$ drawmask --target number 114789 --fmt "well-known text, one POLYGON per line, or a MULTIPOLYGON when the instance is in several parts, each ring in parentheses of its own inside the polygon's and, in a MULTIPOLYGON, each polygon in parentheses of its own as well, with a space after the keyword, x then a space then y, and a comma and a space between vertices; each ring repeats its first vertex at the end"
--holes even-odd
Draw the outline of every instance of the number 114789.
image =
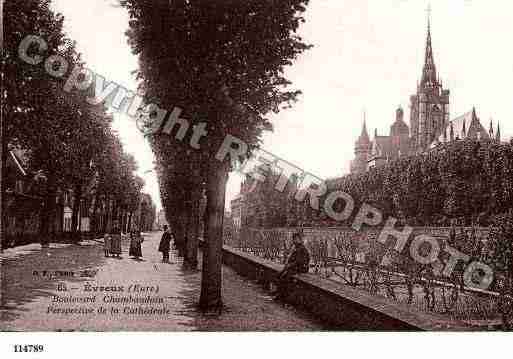
POLYGON ((14 345, 14 352, 17 353, 32 353, 43 352, 44 350, 44 346, 42 345, 21 345, 18 344, 14 345))

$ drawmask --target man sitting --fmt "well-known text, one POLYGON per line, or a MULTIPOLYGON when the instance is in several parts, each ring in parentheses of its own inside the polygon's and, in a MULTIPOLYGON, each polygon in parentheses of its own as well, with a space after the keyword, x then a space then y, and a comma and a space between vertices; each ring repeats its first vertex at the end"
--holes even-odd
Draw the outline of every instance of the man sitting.
POLYGON ((310 256, 308 251, 304 244, 302 234, 303 233, 295 232, 292 239, 294 247, 293 251, 287 260, 287 262, 284 268, 278 276, 278 289, 276 299, 283 299, 287 293, 287 288, 290 283, 292 276, 299 273, 307 273, 309 269, 310 256))

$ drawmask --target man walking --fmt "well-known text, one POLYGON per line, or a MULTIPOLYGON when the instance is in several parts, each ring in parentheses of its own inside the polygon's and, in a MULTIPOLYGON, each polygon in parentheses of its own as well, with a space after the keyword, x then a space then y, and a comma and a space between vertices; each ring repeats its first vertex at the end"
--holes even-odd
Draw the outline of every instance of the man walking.
POLYGON ((172 234, 167 225, 164 225, 164 232, 161 238, 161 239, 158 250, 161 252, 163 257, 162 262, 165 263, 169 263, 169 259, 170 243, 172 239, 172 234))

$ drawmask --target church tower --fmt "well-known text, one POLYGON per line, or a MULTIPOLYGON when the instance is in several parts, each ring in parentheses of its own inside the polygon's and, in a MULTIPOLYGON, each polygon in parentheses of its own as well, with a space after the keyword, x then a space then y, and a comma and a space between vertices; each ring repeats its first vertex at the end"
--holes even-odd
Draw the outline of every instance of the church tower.
POLYGON ((408 127, 404 121, 404 111, 400 105, 396 111, 396 119, 394 123, 390 126, 390 136, 391 146, 394 156, 398 157, 409 153, 410 148, 410 131, 408 127))
POLYGON ((449 101, 450 91, 443 88, 442 83, 437 74, 436 66, 432 47, 430 19, 428 15, 427 37, 425 51, 425 59, 420 83, 417 86, 417 94, 410 96, 410 109, 411 141, 411 150, 421 152, 427 149, 443 132, 449 122, 449 101))
POLYGON ((355 158, 351 164, 351 173, 361 173, 366 172, 370 153, 371 146, 371 142, 368 133, 366 125, 366 120, 364 115, 364 120, 361 134, 360 135, 355 143, 355 158))

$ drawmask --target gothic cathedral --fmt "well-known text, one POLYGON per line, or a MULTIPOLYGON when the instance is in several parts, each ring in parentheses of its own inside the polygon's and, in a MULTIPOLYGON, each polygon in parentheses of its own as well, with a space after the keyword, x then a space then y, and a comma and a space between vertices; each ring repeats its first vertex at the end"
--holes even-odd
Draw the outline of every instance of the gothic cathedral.
POLYGON ((378 166, 402 156, 406 156, 430 150, 440 143, 467 138, 482 140, 493 140, 500 141, 500 129, 498 124, 494 135, 493 123, 491 121, 489 131, 485 130, 477 116, 475 108, 465 114, 449 121, 450 90, 443 88, 442 82, 437 73, 432 46, 430 21, 428 19, 427 37, 425 51, 425 58, 420 82, 417 86, 417 93, 410 97, 410 128, 404 121, 404 112, 401 107, 397 108, 395 121, 390 128, 389 136, 380 136, 375 130, 374 139, 370 140, 365 117, 361 134, 355 144, 355 157, 351 164, 351 173, 361 173, 367 171, 370 167, 378 166))

